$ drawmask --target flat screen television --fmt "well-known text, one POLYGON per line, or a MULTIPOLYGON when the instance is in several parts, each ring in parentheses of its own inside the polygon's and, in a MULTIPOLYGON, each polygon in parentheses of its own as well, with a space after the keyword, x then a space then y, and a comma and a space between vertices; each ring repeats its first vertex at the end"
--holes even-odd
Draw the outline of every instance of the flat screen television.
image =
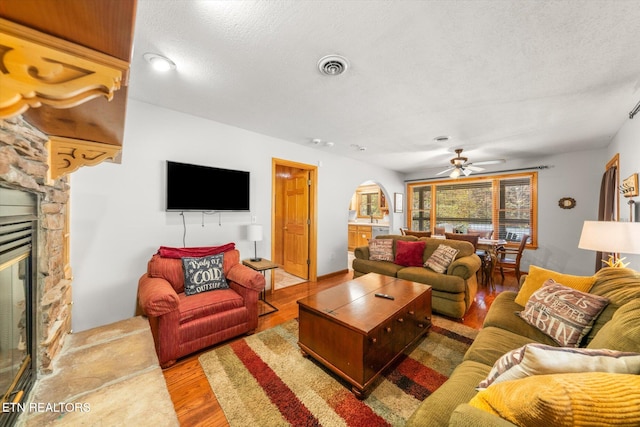
POLYGON ((250 172, 167 161, 166 178, 166 211, 250 211, 250 172))

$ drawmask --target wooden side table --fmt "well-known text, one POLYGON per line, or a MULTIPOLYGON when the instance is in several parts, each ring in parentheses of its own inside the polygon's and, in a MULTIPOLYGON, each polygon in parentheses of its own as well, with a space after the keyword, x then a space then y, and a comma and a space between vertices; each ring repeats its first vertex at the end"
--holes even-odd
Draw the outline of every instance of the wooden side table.
MULTIPOLYGON (((265 258, 262 258, 258 261, 254 261, 250 259, 246 259, 242 261, 243 264, 261 273, 265 276, 266 275, 266 271, 271 270, 278 268, 278 265, 265 258)), ((278 311, 278 308, 274 306, 266 300, 266 287, 260 292, 260 300, 265 304, 272 308, 271 310, 260 313, 259 316, 263 316, 278 311)), ((273 279, 271 282, 272 289, 273 287, 273 279)))

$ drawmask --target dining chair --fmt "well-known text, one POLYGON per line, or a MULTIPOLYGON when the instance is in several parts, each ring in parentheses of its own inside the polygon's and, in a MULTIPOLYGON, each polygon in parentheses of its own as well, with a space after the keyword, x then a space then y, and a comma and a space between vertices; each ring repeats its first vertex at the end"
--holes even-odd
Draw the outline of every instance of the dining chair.
POLYGON ((474 229, 470 228, 467 230, 467 234, 477 234, 480 238, 491 239, 493 234, 493 229, 488 230, 480 229, 474 229))
POLYGON ((406 229, 403 232, 404 235, 413 236, 420 238, 421 237, 431 237, 431 232, 429 231, 414 231, 406 229))
POLYGON ((485 250, 478 250, 477 246, 480 236, 477 234, 446 233, 444 234, 446 239, 467 241, 473 244, 476 255, 480 256, 481 262, 481 267, 477 273, 479 277, 480 283, 486 284, 489 277, 487 274, 485 266, 487 258, 485 250))
POLYGON ((472 234, 450 233, 445 233, 445 239, 460 240, 467 241, 473 244, 475 250, 477 247, 479 236, 477 235, 472 234))
MULTIPOLYGON (((492 275, 493 267, 490 254, 487 253, 486 249, 476 248, 476 253, 480 258, 482 262, 482 265, 480 270, 481 274, 481 279, 482 283, 487 284, 490 288, 492 285, 492 275)), ((469 228, 467 230, 467 234, 476 235, 483 239, 491 239, 493 234, 493 229, 488 230, 482 229, 477 229, 469 228)))
POLYGON ((495 267, 497 269, 499 268, 502 280, 502 284, 504 284, 504 270, 514 270, 519 285, 521 275, 520 266, 522 255, 528 240, 530 236, 525 234, 521 237, 520 243, 517 249, 501 247, 502 248, 497 249, 497 255, 495 267))

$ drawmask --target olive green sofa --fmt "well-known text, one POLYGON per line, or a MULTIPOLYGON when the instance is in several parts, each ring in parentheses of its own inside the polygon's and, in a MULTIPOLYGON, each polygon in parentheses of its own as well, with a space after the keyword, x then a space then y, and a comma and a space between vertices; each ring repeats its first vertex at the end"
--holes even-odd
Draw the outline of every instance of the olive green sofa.
POLYGON ((376 273, 399 278, 432 286, 432 310, 437 313, 455 318, 463 318, 476 296, 478 285, 476 274, 481 264, 480 258, 475 254, 475 250, 472 244, 465 241, 397 235, 380 235, 375 239, 393 239, 394 243, 393 249, 395 255, 395 244, 396 240, 413 241, 425 241, 425 247, 423 255, 423 264, 442 243, 454 248, 459 251, 445 273, 439 273, 424 267, 407 267, 388 261, 369 260, 369 246, 358 247, 354 251, 354 259, 352 265, 354 273, 354 278, 370 273, 376 273))
MULTIPOLYGON (((462 363, 456 367, 448 380, 424 401, 408 420, 407 426, 420 426, 493 427, 517 425, 502 418, 468 403, 477 395, 476 387, 487 377, 495 362, 506 353, 530 343, 537 343, 558 346, 552 339, 513 314, 525 308, 515 302, 517 292, 503 291, 496 297, 489 310, 479 334, 465 355, 462 363)), ((588 293, 608 297, 610 302, 597 318, 592 328, 581 342, 581 347, 640 353, 640 273, 624 268, 604 268, 595 274, 595 281, 588 293)), ((619 406, 628 411, 640 411, 640 403, 630 397, 619 406)), ((530 405, 533 398, 525 389, 521 399, 522 405, 530 405)), ((516 382, 524 379, 510 380, 510 387, 517 386, 516 382)), ((603 409, 593 407, 593 414, 603 409)), ((581 394, 591 392, 582 387, 581 394)), ((638 375, 626 375, 633 379, 638 375)), ((566 402, 571 402, 569 395, 566 402)), ((521 279, 522 284, 527 277, 521 279)))

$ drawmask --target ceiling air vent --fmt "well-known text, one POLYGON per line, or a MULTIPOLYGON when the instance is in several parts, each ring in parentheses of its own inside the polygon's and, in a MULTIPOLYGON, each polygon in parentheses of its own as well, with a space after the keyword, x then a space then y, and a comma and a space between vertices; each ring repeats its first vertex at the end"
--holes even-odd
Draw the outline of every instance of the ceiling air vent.
POLYGON ((322 58, 318 61, 318 68, 321 73, 326 75, 333 76, 339 75, 343 73, 347 70, 348 66, 348 61, 344 57, 337 55, 329 55, 322 58))

